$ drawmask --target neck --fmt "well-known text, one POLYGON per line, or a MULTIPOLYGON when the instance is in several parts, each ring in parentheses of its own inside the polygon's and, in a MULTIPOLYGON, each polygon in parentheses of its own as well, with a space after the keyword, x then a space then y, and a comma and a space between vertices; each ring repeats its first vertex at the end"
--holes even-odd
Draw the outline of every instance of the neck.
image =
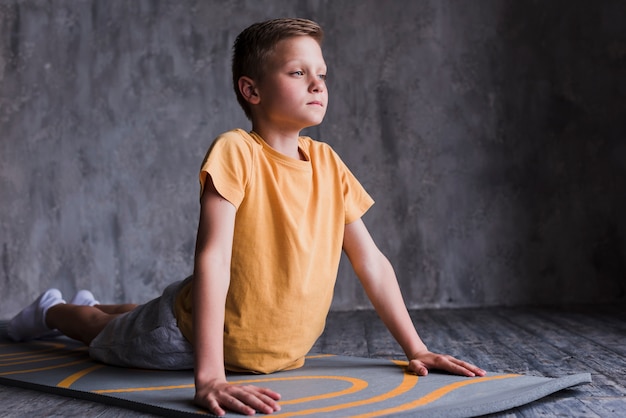
POLYGON ((268 130, 257 126, 253 126, 253 131, 259 135, 271 148, 284 155, 296 159, 303 159, 299 151, 298 141, 299 135, 299 131, 294 132, 274 130, 268 130))

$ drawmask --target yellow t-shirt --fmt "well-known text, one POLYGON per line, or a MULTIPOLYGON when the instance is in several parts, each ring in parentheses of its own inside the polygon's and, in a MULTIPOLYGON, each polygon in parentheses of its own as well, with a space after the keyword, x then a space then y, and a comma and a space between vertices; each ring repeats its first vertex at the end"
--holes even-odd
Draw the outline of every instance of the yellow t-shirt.
MULTIPOLYGON (((289 158, 271 148, 257 134, 235 129, 218 137, 207 153, 200 172, 200 181, 203 188, 207 173, 211 175, 217 191, 237 208, 235 221, 230 284, 225 307, 224 342, 225 367, 229 370, 268 373, 303 366, 305 356, 322 332, 331 302, 341 253, 345 225, 360 218, 374 202, 330 146, 307 137, 299 137, 299 148, 306 161, 289 158)), ((179 326, 186 339, 193 341, 191 284, 180 291, 174 307, 179 326)))

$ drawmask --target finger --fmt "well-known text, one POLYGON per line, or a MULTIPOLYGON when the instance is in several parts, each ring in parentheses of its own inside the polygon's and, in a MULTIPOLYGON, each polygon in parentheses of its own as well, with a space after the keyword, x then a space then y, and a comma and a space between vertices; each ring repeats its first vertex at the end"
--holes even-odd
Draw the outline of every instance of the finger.
POLYGON ((235 395, 239 402, 255 410, 266 414, 270 414, 280 409, 280 407, 276 401, 263 393, 263 392, 260 388, 253 386, 240 386, 239 389, 235 395))
POLYGON ((262 394, 258 394, 254 396, 250 395, 247 399, 247 403, 257 411, 266 414, 270 414, 279 410, 280 410, 280 406, 272 399, 262 394))
POLYGON ((420 361, 416 360, 412 360, 409 364, 409 365, 408 369, 416 374, 416 375, 421 376, 426 376, 428 373, 428 368, 420 361))
POLYGON ((226 412, 220 405, 219 401, 215 398, 211 396, 204 398, 197 393, 194 398, 194 403, 201 407, 205 409, 212 414, 218 416, 222 416, 226 414, 226 412))
POLYGON ((243 401, 235 397, 230 396, 224 399, 223 403, 220 404, 227 409, 245 415, 255 415, 256 410, 247 404, 243 401))
POLYGON ((482 376, 486 373, 477 367, 469 363, 459 360, 455 358, 449 358, 452 365, 451 371, 458 374, 470 377, 482 376))
POLYGON ((461 366, 474 373, 475 375, 482 376, 486 375, 486 371, 470 363, 463 361, 455 359, 457 362, 457 364, 461 366))
POLYGON ((273 398, 260 391, 256 393, 256 395, 259 400, 265 405, 266 405, 271 409, 270 412, 263 411, 266 413, 269 413, 278 411, 281 409, 279 404, 276 399, 273 398))
POLYGON ((257 387, 258 390, 265 395, 276 401, 280 400, 281 396, 280 394, 270 389, 262 387, 257 387))
POLYGON ((226 411, 220 407, 219 403, 215 399, 210 401, 207 409, 213 414, 217 416, 224 416, 226 413, 226 411))
POLYGON ((453 358, 448 359, 442 359, 441 363, 436 366, 439 369, 455 374, 468 377, 473 377, 476 375, 471 371, 459 364, 457 360, 453 358))

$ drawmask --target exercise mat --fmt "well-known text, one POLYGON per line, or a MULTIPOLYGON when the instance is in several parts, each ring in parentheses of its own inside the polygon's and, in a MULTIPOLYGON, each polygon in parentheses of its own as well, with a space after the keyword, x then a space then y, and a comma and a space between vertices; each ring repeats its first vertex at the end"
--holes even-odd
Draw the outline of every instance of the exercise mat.
MULTIPOLYGON (((353 417, 402 416, 453 417, 469 417, 502 411, 529 403, 557 391, 579 384, 592 381, 589 373, 578 374, 555 378, 496 373, 488 373, 486 377, 467 378, 432 372, 424 378, 404 372, 407 363, 389 360, 327 355, 311 355, 302 369, 268 375, 230 374, 228 380, 234 384, 252 384, 268 387, 282 394, 281 410, 271 416, 280 417, 298 416, 353 417)), ((23 343, 9 342, 4 335, 5 323, 0 324, 0 383, 83 399, 171 417, 197 416, 208 414, 192 403, 194 392, 192 371, 155 371, 107 366, 90 360, 85 346, 64 337, 23 343)))

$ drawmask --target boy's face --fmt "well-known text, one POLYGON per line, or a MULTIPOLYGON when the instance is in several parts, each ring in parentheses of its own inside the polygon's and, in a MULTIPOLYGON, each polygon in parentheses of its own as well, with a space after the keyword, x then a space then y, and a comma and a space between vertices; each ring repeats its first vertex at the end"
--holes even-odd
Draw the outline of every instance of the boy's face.
POLYGON ((271 53, 265 65, 263 77, 257 84, 257 93, 260 99, 253 112, 257 118, 261 118, 277 127, 294 129, 298 130, 321 123, 324 117, 328 102, 328 95, 325 81, 327 69, 320 46, 316 40, 308 36, 296 36, 282 40, 276 44, 275 50, 271 53))

